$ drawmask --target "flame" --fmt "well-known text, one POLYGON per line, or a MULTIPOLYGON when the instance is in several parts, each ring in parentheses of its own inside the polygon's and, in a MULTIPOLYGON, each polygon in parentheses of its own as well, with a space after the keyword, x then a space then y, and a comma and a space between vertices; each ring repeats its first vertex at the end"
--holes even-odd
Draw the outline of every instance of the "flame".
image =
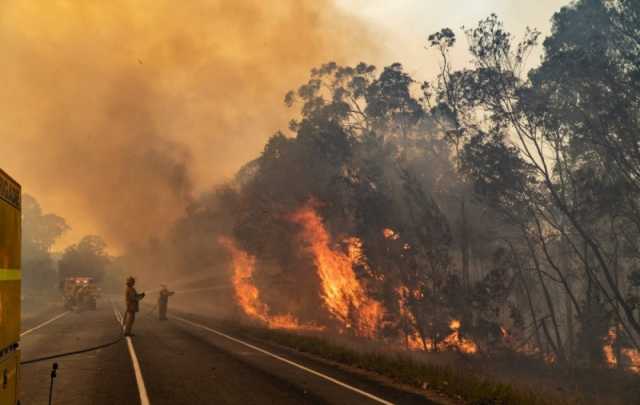
MULTIPOLYGON (((512 335, 511 331, 504 326, 500 325, 499 327, 502 340, 502 343, 507 347, 511 349, 515 349, 514 346, 515 341, 516 343, 516 339, 514 335, 512 335)), ((529 348, 525 347, 520 349, 520 351, 525 350, 529 350, 527 349, 529 348)))
POLYGON ((255 269, 255 257, 240 249, 236 245, 230 238, 224 237, 219 237, 218 242, 228 250, 232 257, 233 274, 232 279, 235 294, 238 303, 245 314, 250 317, 264 322, 268 327, 280 329, 313 330, 321 330, 324 328, 311 324, 301 324, 292 314, 270 316, 269 306, 261 301, 259 290, 253 282, 252 276, 255 269))
MULTIPOLYGON (((342 327, 341 332, 349 331, 357 336, 372 338, 376 336, 380 328, 384 313, 384 308, 382 304, 368 295, 364 286, 358 278, 355 268, 367 272, 372 278, 380 280, 372 272, 364 253, 362 241, 356 237, 350 237, 342 240, 342 248, 333 242, 320 216, 310 202, 292 214, 289 220, 301 226, 300 238, 313 260, 317 274, 320 280, 320 293, 324 306, 333 318, 337 320, 342 327)), ((293 314, 271 316, 269 306, 260 300, 260 293, 252 278, 257 259, 246 252, 239 249, 231 239, 222 237, 219 242, 231 253, 233 261, 233 285, 238 304, 249 317, 260 320, 272 328, 321 330, 325 328, 312 324, 301 324, 293 314)), ((420 300, 424 298, 423 292, 418 288, 409 289, 405 285, 396 289, 400 316, 406 323, 404 328, 406 347, 412 350, 424 350, 428 351, 454 349, 464 353, 477 353, 478 347, 472 340, 462 337, 460 333, 461 321, 453 318, 449 325, 451 333, 436 344, 433 340, 425 338, 417 328, 416 319, 408 304, 410 299, 420 300)), ((382 233, 388 238, 396 239, 400 236, 393 230, 385 228, 382 233)), ((406 244, 405 249, 411 248, 406 244)))
POLYGON ((607 365, 612 368, 617 366, 618 361, 616 357, 614 352, 613 345, 617 339, 617 336, 614 328, 610 328, 607 335, 605 339, 605 343, 603 347, 603 351, 607 365))
POLYGON ((399 239, 399 234, 397 233, 393 230, 389 228, 384 228, 383 231, 383 235, 385 238, 386 239, 395 240, 399 239))
POLYGON ((435 346, 431 339, 425 339, 424 344, 418 333, 414 332, 407 337, 407 344, 409 349, 414 350, 424 350, 429 351, 453 349, 466 354, 475 354, 478 350, 476 343, 469 339, 461 337, 458 330, 455 330, 443 340, 436 345, 435 346))
POLYGON ((347 245, 347 254, 352 263, 368 267, 363 251, 363 246, 362 242, 359 238, 351 237, 344 240, 347 245))
POLYGON ((322 296, 325 305, 329 311, 345 328, 353 329, 358 336, 372 337, 375 335, 382 317, 383 309, 381 304, 368 296, 353 270, 354 265, 362 264, 364 260, 361 248, 363 243, 357 238, 347 238, 347 255, 338 249, 332 248, 332 241, 320 217, 310 203, 297 211, 290 217, 292 221, 302 226, 301 238, 308 244, 321 282, 322 296))
MULTIPOLYGON (((604 344, 602 348, 606 363, 609 367, 613 368, 617 366, 620 359, 617 358, 614 349, 614 345, 618 338, 615 327, 611 327, 608 332, 607 336, 604 340, 604 344)), ((631 372, 640 373, 640 350, 629 348, 623 348, 619 351, 626 359, 626 369, 631 372)), ((625 365, 625 362, 621 363, 625 365)))
POLYGON ((471 354, 476 353, 478 349, 477 345, 472 340, 462 337, 459 330, 461 326, 461 321, 455 319, 450 322, 449 326, 452 331, 452 333, 446 337, 443 341, 441 345, 444 348, 455 348, 464 353, 471 354))
MULTIPOLYGON (((411 293, 407 287, 403 285, 395 289, 398 298, 398 304, 400 317, 413 329, 411 332, 404 331, 407 335, 405 341, 407 348, 411 350, 424 350, 425 346, 418 332, 414 328, 416 321, 415 317, 407 306, 408 299, 411 293)), ((415 296, 416 291, 412 292, 415 296)), ((430 345, 430 342, 426 343, 430 345)))
MULTIPOLYGON (((413 332, 407 336, 407 345, 410 350, 418 351, 420 350, 424 350, 424 346, 423 342, 418 333, 414 331, 415 332, 413 332)), ((429 346, 426 348, 430 349, 430 341, 426 341, 429 346)))
MULTIPOLYGON (((425 339, 424 344, 415 328, 406 338, 406 344, 409 349, 414 350, 425 350, 429 351, 450 349, 454 348, 461 352, 468 354, 472 354, 478 351, 477 345, 471 340, 460 336, 461 320, 454 319, 449 322, 449 327, 453 332, 435 346, 431 339, 425 339)), ((418 290, 411 291, 405 286, 396 287, 396 292, 399 298, 398 301, 400 316, 413 327, 416 324, 415 317, 407 306, 408 299, 411 295, 418 299, 423 297, 422 293, 418 290)))
POLYGON ((545 353, 543 357, 544 361, 548 364, 555 364, 557 359, 556 360, 556 355, 553 353, 545 353))
POLYGON ((630 362, 629 369, 632 372, 640 374, 640 350, 635 349, 624 348, 626 349, 622 349, 622 354, 626 356, 630 362))

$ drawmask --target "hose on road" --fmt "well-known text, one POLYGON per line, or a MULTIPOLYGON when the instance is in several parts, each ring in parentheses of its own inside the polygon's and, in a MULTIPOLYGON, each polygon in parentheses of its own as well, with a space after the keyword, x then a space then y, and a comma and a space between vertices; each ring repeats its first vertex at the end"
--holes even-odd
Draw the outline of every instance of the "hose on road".
MULTIPOLYGON (((81 354, 94 351, 112 346, 118 343, 124 339, 124 335, 121 335, 120 337, 110 342, 103 344, 86 348, 84 349, 56 354, 32 359, 20 362, 20 365, 25 365, 54 359, 74 355, 81 354)), ((156 304, 152 309, 142 316, 145 317, 151 315, 156 309, 158 305, 156 304)))
POLYGON ((32 359, 20 362, 20 365, 26 365, 58 358, 65 357, 78 354, 81 354, 94 351, 112 346, 118 343, 124 339, 123 334, 118 338, 110 342, 103 344, 86 348, 79 350, 67 352, 32 359))
POLYGON ((157 302, 150 310, 142 315, 142 317, 147 317, 151 315, 155 312, 158 307, 158 306, 157 302))

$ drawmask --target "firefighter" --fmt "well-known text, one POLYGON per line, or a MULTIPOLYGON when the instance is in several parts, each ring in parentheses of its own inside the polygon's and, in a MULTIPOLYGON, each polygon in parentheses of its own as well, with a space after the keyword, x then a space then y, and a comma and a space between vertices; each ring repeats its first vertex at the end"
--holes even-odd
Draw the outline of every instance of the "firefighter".
POLYGON ((80 307, 80 300, 79 293, 81 288, 81 284, 74 283, 71 290, 71 306, 75 311, 79 311, 80 307))
POLYGON ((127 286, 125 295, 126 305, 126 311, 124 319, 124 326, 125 324, 124 335, 127 336, 134 336, 131 332, 133 324, 135 320, 135 313, 139 311, 139 301, 145 297, 145 293, 138 294, 134 287, 135 283, 135 279, 132 277, 128 277, 126 282, 126 286, 127 286))
POLYGON ((168 303, 169 297, 175 293, 168 290, 166 285, 161 285, 161 289, 159 293, 158 304, 158 312, 159 320, 167 320, 167 313, 168 303))
POLYGON ((84 308, 85 310, 88 291, 87 284, 82 284, 84 285, 78 285, 78 287, 74 294, 75 300, 78 310, 83 310, 84 308))

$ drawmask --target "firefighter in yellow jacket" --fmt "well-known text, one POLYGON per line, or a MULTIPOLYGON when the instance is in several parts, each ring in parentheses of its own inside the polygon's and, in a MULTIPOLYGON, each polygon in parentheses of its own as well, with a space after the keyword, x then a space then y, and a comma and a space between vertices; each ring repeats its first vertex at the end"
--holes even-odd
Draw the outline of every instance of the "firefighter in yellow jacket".
POLYGON ((158 312, 159 320, 167 320, 167 313, 168 303, 169 297, 175 293, 168 290, 166 285, 161 285, 161 289, 159 293, 158 304, 158 312))
POLYGON ((124 325, 125 327, 124 332, 125 336, 133 336, 131 332, 133 324, 135 320, 135 313, 139 311, 139 301, 145 297, 145 293, 138 294, 134 287, 135 283, 135 279, 133 277, 129 277, 126 282, 126 286, 127 286, 125 295, 126 305, 126 311, 124 319, 124 325))

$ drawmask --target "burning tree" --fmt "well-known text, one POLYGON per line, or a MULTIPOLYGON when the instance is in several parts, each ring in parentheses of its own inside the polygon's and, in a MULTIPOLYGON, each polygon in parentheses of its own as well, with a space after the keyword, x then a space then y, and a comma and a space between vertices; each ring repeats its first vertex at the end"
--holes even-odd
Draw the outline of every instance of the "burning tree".
POLYGON ((237 184, 234 210, 237 221, 230 232, 244 251, 224 242, 237 264, 238 257, 251 257, 251 268, 269 267, 279 269, 269 277, 251 272, 252 288, 235 289, 246 314, 273 326, 274 322, 264 315, 271 311, 327 326, 338 332, 405 343, 408 347, 436 350, 452 347, 474 353, 478 347, 465 336, 472 329, 460 325, 469 295, 457 288, 461 283, 450 253, 454 239, 450 224, 455 214, 443 208, 451 197, 450 189, 462 183, 451 162, 451 148, 422 101, 414 96, 418 85, 396 64, 387 67, 378 76, 374 67, 366 64, 344 67, 330 63, 313 70, 309 82, 287 95, 285 103, 301 105, 299 120, 291 123, 295 138, 276 133, 268 142, 261 157, 253 165, 252 173, 237 184), (291 280, 298 281, 298 290, 271 293, 291 280), (268 305, 258 299, 257 289, 262 297, 274 297, 268 305), (300 294, 314 298, 300 301, 300 294))
POLYGON ((428 44, 439 52, 441 74, 431 83, 417 83, 396 63, 379 70, 363 62, 353 67, 328 63, 312 70, 308 81, 285 96, 285 104, 296 108, 289 132, 271 136, 259 158, 247 164, 230 184, 194 203, 187 216, 176 225, 174 243, 196 238, 197 249, 187 242, 190 261, 205 257, 207 266, 227 257, 237 303, 244 315, 270 327, 311 328, 401 344, 416 350, 454 350, 491 356, 503 352, 532 356, 561 367, 602 366, 637 370, 640 335, 638 252, 640 231, 638 211, 638 47, 638 9, 633 1, 580 0, 556 14, 540 68, 527 69, 527 56, 538 43, 539 33, 529 30, 517 44, 494 15, 465 31, 473 64, 456 71, 448 56, 457 39, 449 28, 428 37, 428 44), (222 243, 212 248, 211 235, 223 235, 222 243))

